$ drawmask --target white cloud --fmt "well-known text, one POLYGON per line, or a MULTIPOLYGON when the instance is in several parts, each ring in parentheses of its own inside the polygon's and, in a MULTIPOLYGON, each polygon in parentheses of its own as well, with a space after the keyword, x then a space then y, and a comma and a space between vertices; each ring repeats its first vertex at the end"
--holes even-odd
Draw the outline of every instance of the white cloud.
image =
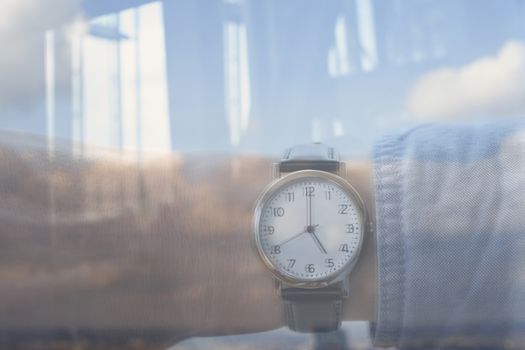
POLYGON ((44 82, 43 70, 44 64, 44 36, 46 30, 66 27, 80 18, 81 13, 79 0, 1 0, 0 5, 0 107, 29 106, 42 101, 36 101, 42 97, 44 82))
POLYGON ((452 120, 476 117, 502 117, 520 114, 525 115, 525 44, 517 41, 509 41, 503 46, 495 57, 484 57, 462 67, 458 68, 445 68, 430 72, 418 79, 411 89, 407 101, 407 108, 410 114, 416 119, 423 120, 446 119, 452 120))

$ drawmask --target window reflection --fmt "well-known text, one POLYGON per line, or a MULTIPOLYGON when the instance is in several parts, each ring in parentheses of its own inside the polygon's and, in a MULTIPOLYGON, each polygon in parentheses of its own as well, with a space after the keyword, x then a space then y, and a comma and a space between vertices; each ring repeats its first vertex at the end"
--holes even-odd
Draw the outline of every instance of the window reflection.
POLYGON ((347 40, 347 35, 346 20, 343 15, 339 15, 337 18, 334 29, 334 36, 335 42, 334 46, 329 49, 327 61, 328 65, 328 72, 331 77, 344 76, 349 74, 350 70, 350 64, 348 55, 347 40))
MULTIPOLYGON (((159 328, 167 335, 188 336, 182 331, 205 328, 228 315, 238 323, 224 331, 234 333, 280 317, 279 310, 262 308, 261 296, 272 297, 268 274, 254 263, 247 233, 254 197, 270 181, 268 153, 276 154, 294 143, 325 141, 350 156, 363 156, 376 136, 421 120, 457 120, 468 115, 501 116, 525 114, 525 7, 523 1, 411 0, 342 0, 320 1, 244 0, 101 0, 26 2, 14 0, 0 3, 6 21, 0 23, 0 77, 0 130, 14 129, 40 137, 1 136, 0 144, 23 145, 2 155, 7 166, 1 172, 8 188, 15 184, 21 199, 7 192, 2 209, 5 236, 14 243, 3 244, 5 256, 22 269, 4 287, 5 325, 27 329, 50 324, 72 330, 63 337, 78 343, 77 334, 94 325, 100 329, 126 327, 154 338, 159 328), (233 295, 220 286, 251 280, 233 295), (173 253, 173 246, 200 253, 188 259, 173 253), (236 267, 242 272, 229 274, 223 282, 216 271, 236 267), (230 251, 235 244, 245 245, 240 258, 230 251), (227 303, 203 304, 199 298, 210 300, 228 299, 227 303), (151 154, 173 152, 170 156, 152 160, 151 154), (47 149, 39 154, 40 138, 46 139, 47 149), (217 156, 226 152, 251 155, 217 156), (80 161, 70 161, 68 150, 80 161), (114 308, 108 313, 106 301, 114 308)), ((198 344, 252 344, 253 337, 217 339, 192 338, 178 347, 198 344)), ((360 340, 349 328, 344 337, 349 343, 360 340)), ((311 345, 318 341, 308 336, 297 341, 311 345)), ((367 334, 365 328, 358 328, 359 335, 367 334)))
POLYGON ((246 27, 243 22, 227 21, 224 25, 224 57, 225 61, 224 65, 225 85, 225 106, 229 127, 229 137, 231 145, 238 145, 249 124, 251 99, 247 41, 246 27))
MULTIPOLYGON (((120 150, 134 151, 138 160, 146 152, 218 150, 222 151, 276 153, 290 144, 312 141, 324 141, 360 155, 368 150, 373 139, 389 129, 410 125, 419 118, 410 106, 411 91, 422 75, 445 67, 458 67, 485 57, 494 57, 510 39, 525 43, 525 29, 519 25, 525 17, 525 7, 512 0, 473 6, 467 1, 415 1, 337 0, 320 3, 284 2, 273 0, 263 2, 234 0, 174 1, 140 1, 111 3, 88 1, 84 3, 84 32, 72 35, 59 26, 45 35, 45 122, 41 132, 48 136, 51 150, 53 138, 71 139, 73 153, 79 156, 90 156, 83 144, 94 144, 120 150)), ((19 129, 35 130, 19 121, 19 129)), ((4 125, 14 124, 15 120, 8 120, 4 125)))
POLYGON ((356 0, 357 17, 357 21, 359 32, 359 40, 361 47, 361 64, 363 71, 372 71, 378 63, 374 17, 374 10, 372 0, 356 0))
POLYGON ((155 2, 107 15, 97 17, 88 21, 88 32, 75 33, 69 42, 56 46, 54 39, 55 33, 50 31, 46 37, 46 51, 48 59, 46 79, 47 101, 48 136, 51 140, 55 135, 55 130, 70 127, 74 142, 73 151, 79 156, 90 156, 89 149, 83 149, 83 144, 100 146, 128 151, 145 152, 167 152, 171 150, 170 129, 167 92, 164 32, 162 6, 162 2, 155 2), (65 117, 57 118, 54 106, 58 102, 54 92, 54 82, 57 74, 64 74, 63 70, 71 73, 71 121, 65 117), (69 62, 63 62, 55 68, 63 71, 55 73, 54 51, 70 49, 69 62), (65 125, 59 125, 60 120, 65 125))
POLYGON ((369 327, 367 322, 358 322, 343 322, 341 329, 335 332, 327 333, 318 333, 314 334, 293 332, 285 328, 281 328, 266 332, 216 337, 197 337, 186 339, 171 347, 167 350, 211 349, 242 349, 251 350, 266 349, 270 350, 283 348, 283 344, 290 349, 321 350, 354 349, 373 349, 371 342, 369 327))

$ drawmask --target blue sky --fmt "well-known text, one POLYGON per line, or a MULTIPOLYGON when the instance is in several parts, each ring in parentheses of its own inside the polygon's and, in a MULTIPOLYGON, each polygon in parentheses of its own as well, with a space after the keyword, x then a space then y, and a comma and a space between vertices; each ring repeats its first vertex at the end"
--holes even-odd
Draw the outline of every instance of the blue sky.
POLYGON ((12 130, 126 150, 150 152, 222 150, 236 152, 276 153, 293 143, 324 141, 341 148, 344 153, 365 154, 377 136, 395 129, 426 121, 480 119, 523 115, 525 95, 520 78, 525 70, 523 44, 525 37, 525 1, 376 1, 372 0, 304 1, 205 0, 201 1, 87 1, 53 0, 48 2, 7 0, 0 7, 7 19, 0 28, 0 43, 5 49, 0 61, 0 130, 12 130), (42 22, 26 26, 28 18, 42 22))

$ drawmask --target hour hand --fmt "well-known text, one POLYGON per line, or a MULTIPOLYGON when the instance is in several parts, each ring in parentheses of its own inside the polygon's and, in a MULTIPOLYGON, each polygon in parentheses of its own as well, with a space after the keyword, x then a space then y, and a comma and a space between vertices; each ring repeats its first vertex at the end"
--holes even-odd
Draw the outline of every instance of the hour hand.
POLYGON ((316 232, 309 232, 311 237, 312 237, 314 241, 323 254, 327 254, 327 252, 326 250, 320 241, 315 233, 316 232))

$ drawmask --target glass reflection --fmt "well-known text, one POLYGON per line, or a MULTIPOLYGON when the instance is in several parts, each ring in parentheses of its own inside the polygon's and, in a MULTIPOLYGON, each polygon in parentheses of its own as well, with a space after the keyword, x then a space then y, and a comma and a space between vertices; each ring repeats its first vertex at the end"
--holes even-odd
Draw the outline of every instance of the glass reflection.
POLYGON ((220 337, 197 337, 184 340, 169 348, 169 350, 228 349, 244 349, 248 350, 267 349, 282 349, 285 343, 287 349, 293 349, 330 350, 355 349, 365 350, 373 348, 370 340, 369 327, 366 322, 345 322, 339 331, 329 333, 309 334, 294 333, 285 328, 281 328, 271 331, 252 334, 226 336, 220 337))
MULTIPOLYGON (((316 348, 314 337, 289 334, 280 327, 280 310, 273 300, 272 280, 253 258, 249 240, 251 208, 259 191, 271 178, 269 170, 276 155, 291 144, 324 140, 355 159, 365 157, 377 135, 418 122, 517 115, 525 113, 525 7, 522 1, 418 1, 336 0, 323 2, 234 0, 13 1, 0 3, 0 77, 0 315, 0 348, 25 348, 45 344, 92 348, 95 341, 139 348, 153 344, 161 349, 179 342, 175 349, 264 342, 265 337, 316 348), (200 336, 253 333, 254 329, 268 333, 204 340, 200 336), (492 84, 486 72, 494 72, 499 84, 492 84), (460 93, 477 87, 473 96, 460 93), (223 324, 228 314, 229 326, 215 327, 223 324)), ((365 338, 366 329, 348 325, 343 334, 345 343, 365 338)), ((357 346, 369 347, 365 340, 357 346)))
MULTIPOLYGON (((92 0, 70 5, 58 16, 47 15, 46 25, 24 35, 40 38, 42 47, 26 48, 26 61, 4 60, 1 68, 6 71, 15 64, 38 73, 19 83, 29 95, 22 108, 18 99, 9 98, 16 90, 2 92, 6 112, 1 116, 0 129, 14 129, 48 136, 51 149, 54 138, 76 141, 73 153, 84 156, 81 144, 92 144, 123 150, 167 152, 172 150, 189 151, 223 150, 230 152, 250 152, 275 153, 290 144, 316 140, 322 140, 361 156, 369 150, 372 138, 390 129, 409 125, 422 119, 439 119, 438 113, 428 113, 413 105, 411 98, 421 79, 445 67, 456 69, 480 60, 496 57, 509 41, 523 45, 525 34, 522 26, 525 10, 521 3, 511 0, 474 7, 467 1, 392 1, 383 4, 372 0, 336 0, 318 4, 242 1, 207 0, 197 5, 190 1, 123 1, 112 4, 92 0), (45 53, 43 62, 36 62, 38 49, 45 53), (45 83, 39 88, 35 83, 41 78, 45 83), (18 118, 23 107, 25 118, 18 118)), ((500 110, 490 105, 468 113, 484 118, 500 110)), ((503 94, 497 105, 508 103, 509 94, 492 87, 491 95, 503 94)), ((517 106, 502 113, 512 116, 523 109, 517 106)), ((12 5, 6 11, 25 14, 12 5)), ((10 31, 23 31, 11 23, 10 31)))
MULTIPOLYGON (((87 31, 72 33, 70 40, 57 47, 53 39, 56 34, 51 31, 47 33, 46 50, 48 59, 47 68, 47 101, 48 137, 52 140, 55 136, 72 137, 77 145, 87 144, 101 146, 119 150, 126 150, 166 152, 171 150, 170 127, 168 108, 162 3, 154 2, 142 6, 94 18, 86 23, 87 31), (71 101, 57 101, 54 90, 54 81, 57 75, 61 76, 70 73, 71 101), (68 49, 69 57, 57 66, 54 52, 68 49), (71 104, 70 108, 56 111, 54 105, 71 104), (65 115, 59 118, 55 114, 59 112, 65 115), (56 68, 62 70, 55 73, 56 68), (69 114, 73 120, 68 120, 69 114)), ((91 156, 79 150, 75 150, 79 156, 91 156)))

